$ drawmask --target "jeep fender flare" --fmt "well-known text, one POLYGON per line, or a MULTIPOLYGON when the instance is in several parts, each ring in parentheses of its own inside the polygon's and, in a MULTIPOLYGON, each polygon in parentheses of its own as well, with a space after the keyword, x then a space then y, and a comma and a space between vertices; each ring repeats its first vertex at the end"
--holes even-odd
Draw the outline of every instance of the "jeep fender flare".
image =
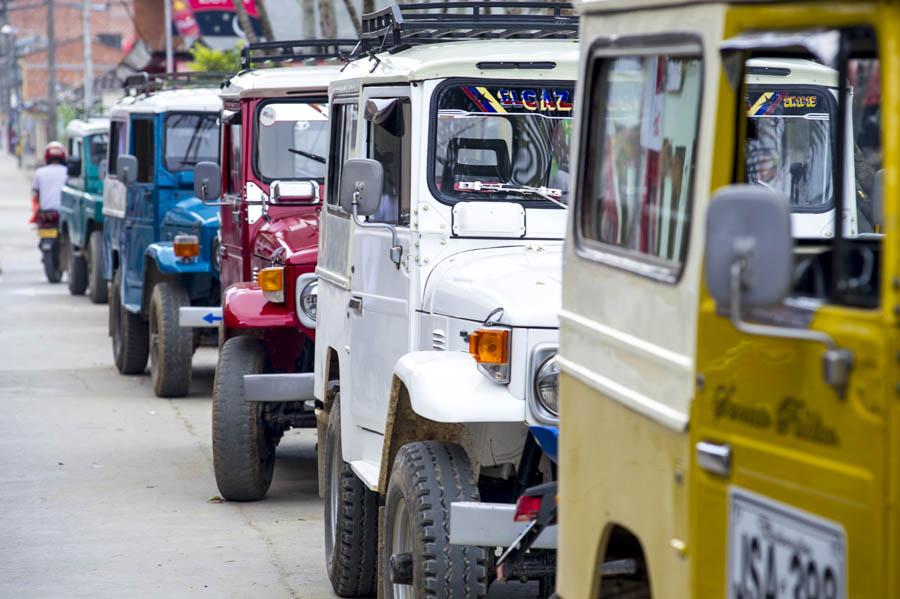
POLYGON ((417 351, 405 355, 395 364, 382 453, 378 490, 384 492, 387 487, 387 478, 398 449, 408 442, 429 439, 460 444, 471 454, 470 444, 466 434, 466 425, 475 423, 522 424, 526 418, 524 401, 513 396, 506 386, 494 383, 478 370, 477 364, 471 355, 461 352, 417 351))
POLYGON ((278 303, 268 302, 258 284, 250 282, 239 282, 228 287, 223 295, 222 307, 223 323, 226 329, 249 329, 296 328, 300 326, 293 305, 286 302, 278 303))

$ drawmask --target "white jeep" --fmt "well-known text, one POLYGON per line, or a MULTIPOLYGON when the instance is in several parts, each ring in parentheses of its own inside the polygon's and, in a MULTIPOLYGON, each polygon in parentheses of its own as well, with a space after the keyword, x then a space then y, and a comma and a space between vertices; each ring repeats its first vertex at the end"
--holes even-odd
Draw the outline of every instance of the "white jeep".
MULTIPOLYGON (((566 4, 516 2, 518 6, 551 14, 506 15, 497 10, 476 19, 480 1, 456 14, 411 17, 416 5, 393 6, 365 17, 357 58, 329 88, 331 139, 317 271, 319 281, 314 393, 318 403, 320 487, 325 497, 326 563, 335 591, 344 597, 380 593, 383 597, 420 595, 425 588, 439 597, 484 597, 493 576, 494 549, 510 545, 523 525, 512 522, 516 500, 528 486, 555 478, 555 470, 529 432, 529 424, 556 422, 556 353, 562 259, 577 54, 577 20, 564 14, 566 4), (520 39, 458 39, 467 36, 503 37, 501 29, 520 39)), ((552 553, 545 552, 530 572, 549 589, 554 569, 552 553)), ((553 532, 535 547, 553 547, 553 532)))

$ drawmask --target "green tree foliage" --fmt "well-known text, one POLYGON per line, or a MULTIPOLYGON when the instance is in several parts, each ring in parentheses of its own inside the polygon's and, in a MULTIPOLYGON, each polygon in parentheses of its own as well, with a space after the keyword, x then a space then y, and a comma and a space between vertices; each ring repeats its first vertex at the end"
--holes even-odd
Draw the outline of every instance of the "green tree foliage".
POLYGON ((194 71, 207 72, 224 72, 228 73, 236 71, 239 65, 241 48, 239 47, 229 50, 215 50, 199 43, 194 45, 191 51, 193 59, 191 67, 194 71))

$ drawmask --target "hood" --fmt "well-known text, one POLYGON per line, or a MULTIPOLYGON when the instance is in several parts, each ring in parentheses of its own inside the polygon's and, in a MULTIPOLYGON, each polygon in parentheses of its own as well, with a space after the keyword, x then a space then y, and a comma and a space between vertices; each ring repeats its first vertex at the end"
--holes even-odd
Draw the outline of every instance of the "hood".
POLYGON ((191 228, 198 226, 215 229, 219 228, 219 208, 206 205, 195 196, 178 201, 164 216, 163 221, 164 226, 191 228))
POLYGON ((503 308, 503 314, 497 323, 516 327, 558 327, 558 314, 561 304, 562 244, 491 248, 468 251, 452 255, 439 263, 428 277, 423 300, 423 310, 448 316, 481 322, 496 308, 503 308))
POLYGON ((255 239, 253 251, 255 256, 263 260, 286 265, 315 264, 317 257, 319 225, 318 216, 303 216, 299 215, 270 220, 259 229, 255 239))

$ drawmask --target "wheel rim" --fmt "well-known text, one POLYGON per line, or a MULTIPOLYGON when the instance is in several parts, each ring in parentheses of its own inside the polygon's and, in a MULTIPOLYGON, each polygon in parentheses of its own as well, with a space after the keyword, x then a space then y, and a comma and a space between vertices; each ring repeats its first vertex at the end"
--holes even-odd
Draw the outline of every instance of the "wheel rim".
POLYGON ((328 488, 329 493, 328 504, 330 512, 326 521, 328 539, 332 542, 332 552, 336 551, 338 543, 336 536, 337 533, 338 511, 341 492, 340 487, 340 479, 341 471, 340 456, 336 455, 336 452, 332 452, 330 468, 328 473, 330 478, 328 488))
MULTIPOLYGON (((401 497, 398 501, 392 524, 392 534, 390 552, 391 556, 400 554, 413 552, 412 528, 410 525, 406 501, 401 497)), ((393 597, 397 599, 404 599, 413 597, 413 589, 411 585, 392 584, 392 591, 393 597)))

